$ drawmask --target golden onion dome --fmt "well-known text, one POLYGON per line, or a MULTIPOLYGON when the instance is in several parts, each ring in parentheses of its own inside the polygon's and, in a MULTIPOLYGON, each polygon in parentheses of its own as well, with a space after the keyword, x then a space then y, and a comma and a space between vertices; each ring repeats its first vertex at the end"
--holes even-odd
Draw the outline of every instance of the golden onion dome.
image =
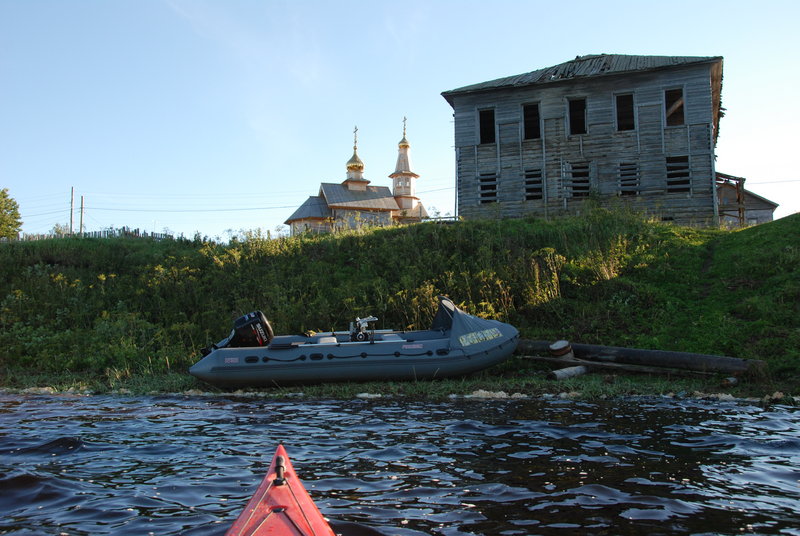
POLYGON ((354 171, 363 172, 364 168, 364 164, 358 156, 357 153, 357 144, 358 140, 357 135, 358 129, 356 125, 353 132, 354 136, 354 147, 353 145, 354 152, 352 157, 348 161, 346 166, 348 171, 354 171))
POLYGON ((346 165, 348 171, 364 171, 364 164, 357 154, 357 148, 358 147, 354 146, 354 152, 352 157, 348 161, 346 165))
POLYGON ((401 140, 399 143, 399 148, 408 148, 411 146, 410 145, 406 138, 406 127, 407 119, 405 116, 403 119, 403 135, 401 140))

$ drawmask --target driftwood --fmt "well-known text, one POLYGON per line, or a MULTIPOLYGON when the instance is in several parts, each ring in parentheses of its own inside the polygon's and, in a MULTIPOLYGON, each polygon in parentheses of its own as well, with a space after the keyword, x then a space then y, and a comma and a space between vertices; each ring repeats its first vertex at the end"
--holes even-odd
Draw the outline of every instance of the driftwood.
MULTIPOLYGON (((600 362, 607 364, 619 364, 655 368, 670 368, 697 372, 722 373, 737 375, 750 375, 759 376, 764 374, 766 369, 765 362, 760 360, 746 360, 732 357, 669 351, 639 349, 572 343, 571 347, 575 358, 591 362, 594 367, 600 362)), ((516 350, 517 354, 538 356, 549 355, 551 343, 545 341, 536 341, 521 339, 516 350)))

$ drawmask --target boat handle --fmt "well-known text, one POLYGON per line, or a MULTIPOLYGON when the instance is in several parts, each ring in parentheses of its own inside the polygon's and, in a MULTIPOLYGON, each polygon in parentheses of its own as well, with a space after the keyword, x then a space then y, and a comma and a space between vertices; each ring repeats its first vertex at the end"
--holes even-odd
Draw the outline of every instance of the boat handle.
POLYGON ((283 456, 278 456, 276 460, 276 477, 274 481, 275 485, 283 485, 286 483, 285 474, 285 464, 283 456))

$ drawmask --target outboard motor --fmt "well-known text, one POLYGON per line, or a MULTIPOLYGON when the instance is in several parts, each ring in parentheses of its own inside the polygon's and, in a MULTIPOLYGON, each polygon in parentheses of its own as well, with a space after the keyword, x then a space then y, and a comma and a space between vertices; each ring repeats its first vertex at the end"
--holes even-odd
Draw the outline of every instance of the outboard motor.
POLYGON ((230 347, 257 347, 269 345, 274 336, 273 331, 265 315, 260 311, 256 311, 247 314, 235 320, 232 336, 230 337, 229 344, 230 347))

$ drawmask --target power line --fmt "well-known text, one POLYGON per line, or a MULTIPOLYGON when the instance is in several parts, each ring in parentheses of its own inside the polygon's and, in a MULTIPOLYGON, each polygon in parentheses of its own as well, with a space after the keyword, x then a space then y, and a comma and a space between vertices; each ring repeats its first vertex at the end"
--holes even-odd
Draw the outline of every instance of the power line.
POLYGON ((122 212, 137 212, 156 213, 160 212, 177 213, 215 212, 234 212, 249 211, 270 210, 296 208, 298 205, 289 205, 285 206, 257 207, 223 208, 208 208, 186 209, 161 209, 157 208, 139 209, 112 208, 102 207, 88 207, 87 210, 99 211, 122 212))
POLYGON ((47 212, 35 214, 27 214, 24 212, 22 212, 22 215, 27 218, 43 216, 51 215, 56 214, 69 214, 70 210, 68 209, 62 209, 60 210, 59 210, 47 212))
MULTIPOLYGON (((128 199, 134 197, 148 199, 179 198, 182 199, 195 199, 212 198, 216 199, 228 197, 241 198, 242 192, 226 190, 222 192, 187 192, 185 191, 177 193, 144 193, 139 191, 135 192, 105 192, 91 191, 81 192, 86 196, 109 197, 121 197, 128 199)), ((262 197, 271 198, 307 194, 309 189, 304 188, 300 189, 273 191, 265 192, 261 194, 248 191, 246 193, 249 199, 262 197)), ((421 181, 433 185, 442 181, 453 182, 452 177, 424 177, 421 181)), ((452 189, 456 186, 450 186, 441 189, 427 190, 425 191, 437 191, 445 189, 452 189)), ((320 182, 330 182, 335 183, 338 181, 326 181, 324 180, 320 182)), ((312 185, 311 190, 315 189, 312 185)))
POLYGON ((451 187, 447 187, 435 189, 426 190, 418 191, 417 193, 421 194, 435 192, 439 191, 452 190, 456 188, 452 185, 451 187))

